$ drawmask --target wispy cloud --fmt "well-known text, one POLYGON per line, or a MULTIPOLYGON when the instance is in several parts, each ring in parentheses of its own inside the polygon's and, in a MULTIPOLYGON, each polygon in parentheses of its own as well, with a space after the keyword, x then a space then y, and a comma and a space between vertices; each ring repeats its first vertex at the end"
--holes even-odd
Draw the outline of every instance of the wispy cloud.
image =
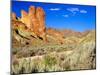
POLYGON ((78 11, 79 13, 79 8, 67 8, 67 11, 70 11, 74 16, 78 11))
POLYGON ((84 14, 88 12, 85 10, 80 10, 80 13, 84 13, 84 14))
POLYGON ((70 16, 67 14, 63 15, 62 16, 67 18, 68 17, 70 16))
POLYGON ((85 13, 83 14, 87 13, 87 11, 83 9, 82 10, 78 8, 67 8, 67 11, 70 11, 74 16, 77 12, 81 13, 85 13))
POLYGON ((67 8, 68 11, 73 12, 79 11, 79 9, 77 8, 67 8))
POLYGON ((59 11, 61 9, 59 8, 50 8, 51 11, 59 11))

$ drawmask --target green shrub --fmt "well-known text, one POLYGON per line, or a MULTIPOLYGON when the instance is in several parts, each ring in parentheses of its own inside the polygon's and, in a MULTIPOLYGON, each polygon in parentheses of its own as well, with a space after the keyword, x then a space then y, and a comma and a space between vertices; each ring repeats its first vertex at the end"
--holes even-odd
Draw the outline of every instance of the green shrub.
POLYGON ((54 70, 52 69, 53 67, 54 66, 57 64, 57 60, 54 56, 46 55, 44 58, 45 70, 46 71, 54 70))

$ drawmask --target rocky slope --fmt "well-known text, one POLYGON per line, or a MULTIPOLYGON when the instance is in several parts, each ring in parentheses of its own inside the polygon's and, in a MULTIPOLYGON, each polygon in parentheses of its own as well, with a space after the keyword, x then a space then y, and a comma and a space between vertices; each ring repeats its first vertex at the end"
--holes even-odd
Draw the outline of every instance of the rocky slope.
POLYGON ((17 17, 15 13, 12 13, 12 26, 14 31, 17 27, 18 32, 22 31, 20 32, 26 32, 33 33, 38 37, 46 41, 46 34, 45 19, 45 15, 44 10, 40 7, 35 8, 34 6, 30 6, 29 11, 28 13, 23 10, 21 12, 21 18, 16 19, 18 18, 17 17))

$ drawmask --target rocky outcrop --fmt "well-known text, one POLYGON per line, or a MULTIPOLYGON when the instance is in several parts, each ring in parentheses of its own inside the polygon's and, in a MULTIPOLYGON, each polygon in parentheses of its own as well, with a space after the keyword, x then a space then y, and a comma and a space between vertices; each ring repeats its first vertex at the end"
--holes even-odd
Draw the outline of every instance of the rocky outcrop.
POLYGON ((23 10, 21 12, 21 17, 20 21, 21 21, 26 25, 29 30, 31 29, 31 24, 32 26, 31 21, 30 17, 29 17, 27 12, 23 10))
POLYGON ((15 39, 22 44, 23 41, 26 42, 26 40, 33 42, 33 39, 41 39, 45 41, 46 42, 47 41, 46 38, 46 33, 45 18, 45 13, 43 9, 44 8, 38 7, 37 8, 33 6, 30 6, 29 11, 27 12, 23 10, 21 10, 21 16, 22 17, 18 18, 15 13, 13 13, 11 14, 12 20, 12 30, 13 38, 15 39))
POLYGON ((46 33, 45 20, 45 14, 44 10, 40 7, 35 8, 34 6, 30 6, 29 11, 28 13, 23 10, 21 12, 21 17, 20 21, 21 21, 27 26, 29 30, 34 32, 38 37, 44 40, 46 40, 46 33))
MULTIPOLYGON (((36 26, 38 27, 39 25, 38 21, 36 17, 36 10, 34 6, 30 6, 29 10, 29 14, 28 15, 31 21, 31 25, 32 23, 31 27, 31 31, 35 31, 35 28, 37 29, 36 26)), ((35 33, 36 33, 37 32, 35 32, 35 33)))
POLYGON ((46 36, 44 35, 46 35, 45 31, 46 33, 45 20, 45 14, 44 10, 40 7, 39 6, 36 10, 36 16, 38 20, 39 26, 37 29, 38 33, 40 36, 41 37, 43 37, 43 39, 47 40, 45 38, 46 36))
POLYGON ((14 13, 11 14, 11 19, 14 20, 16 20, 16 14, 14 13))

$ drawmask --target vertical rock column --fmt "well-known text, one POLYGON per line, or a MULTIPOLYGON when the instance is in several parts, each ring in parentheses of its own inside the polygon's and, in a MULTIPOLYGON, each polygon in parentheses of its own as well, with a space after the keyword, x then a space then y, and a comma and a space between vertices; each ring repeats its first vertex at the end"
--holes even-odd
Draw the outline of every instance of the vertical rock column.
POLYGON ((41 38, 42 36, 43 40, 47 41, 46 40, 46 33, 45 20, 45 14, 44 10, 40 7, 37 7, 36 12, 36 16, 39 23, 38 31, 41 38))
POLYGON ((39 23, 36 16, 36 10, 34 6, 30 6, 29 11, 29 16, 31 20, 32 26, 31 27, 31 31, 32 31, 39 36, 38 27, 39 29, 39 23))

